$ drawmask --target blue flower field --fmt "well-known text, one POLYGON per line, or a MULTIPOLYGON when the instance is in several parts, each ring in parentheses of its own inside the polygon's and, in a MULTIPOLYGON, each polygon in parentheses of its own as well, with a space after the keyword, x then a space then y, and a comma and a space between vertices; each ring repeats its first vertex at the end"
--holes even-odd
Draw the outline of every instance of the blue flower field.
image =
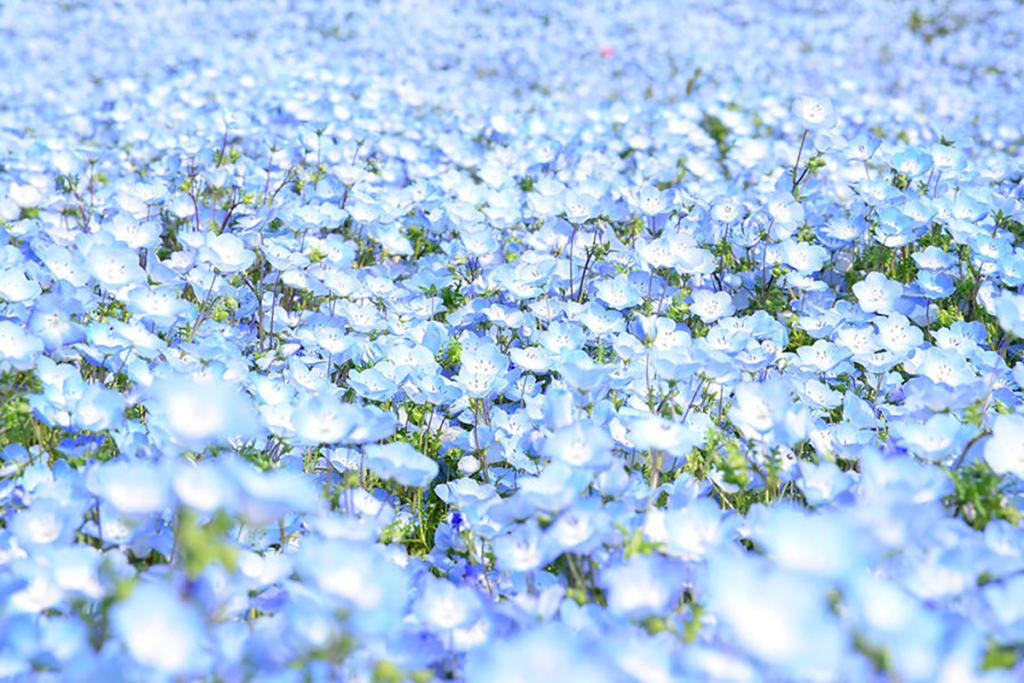
POLYGON ((1019 0, 738 0, 376 0, 7 0, 0 4, 0 680, 33 682, 542 683, 1015 682, 1024 677, 1024 110, 1024 4, 1019 0))

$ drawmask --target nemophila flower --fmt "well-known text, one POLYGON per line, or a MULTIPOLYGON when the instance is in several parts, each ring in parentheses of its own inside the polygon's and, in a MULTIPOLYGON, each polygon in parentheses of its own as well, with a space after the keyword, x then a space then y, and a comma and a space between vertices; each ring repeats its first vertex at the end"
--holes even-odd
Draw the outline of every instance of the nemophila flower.
POLYGON ((919 227, 923 225, 930 226, 937 213, 935 208, 926 198, 920 198, 910 197, 905 200, 899 208, 902 214, 914 222, 919 227))
MULTIPOLYGON (((548 389, 536 404, 530 404, 539 407, 540 417, 547 428, 553 431, 572 425, 576 420, 579 414, 573 394, 568 388, 560 385, 554 385, 548 389)), ((531 416, 537 413, 531 412, 531 416)))
POLYGON ((95 384, 89 384, 75 402, 70 412, 70 426, 79 429, 96 432, 119 428, 124 423, 125 399, 121 393, 95 384))
POLYGON ((700 289, 693 292, 690 310, 706 323, 710 323, 733 314, 735 310, 731 296, 728 292, 722 291, 715 292, 707 289, 700 289))
POLYGON ((710 217, 714 220, 729 224, 742 219, 746 209, 734 198, 726 196, 715 200, 712 204, 710 211, 710 217))
POLYGON ((870 639, 887 642, 894 650, 900 673, 909 677, 925 679, 935 674, 935 660, 940 651, 945 629, 935 622, 932 614, 894 581, 868 575, 856 578, 851 587, 851 608, 858 626, 866 630, 870 639))
POLYGON ((864 367, 867 371, 876 375, 883 375, 890 371, 907 358, 908 353, 895 353, 888 350, 880 349, 872 352, 858 355, 854 359, 858 364, 864 367))
MULTIPOLYGON (((1019 337, 1024 337, 1024 297, 1008 293, 1003 293, 994 300, 994 313, 998 319, 1000 326, 1019 337)), ((3 336, 0 336, 0 349, 2 349, 3 336)))
POLYGON ((827 384, 813 379, 808 381, 803 385, 802 389, 798 387, 801 397, 811 405, 829 410, 838 406, 842 403, 842 397, 840 393, 831 389, 827 384))
POLYGON ((631 201, 640 212, 649 217, 654 217, 668 210, 668 203, 665 193, 650 185, 645 185, 630 196, 631 201))
POLYGON ((679 565, 675 562, 656 554, 638 554, 619 564, 614 564, 603 569, 597 579, 608 597, 608 608, 611 614, 620 617, 640 617, 661 614, 676 597, 681 589, 682 575, 679 565))
POLYGON ((945 174, 956 176, 964 171, 967 165, 967 155, 962 151, 952 146, 937 143, 932 145, 929 152, 936 170, 945 174))
POLYGON ((497 346, 479 339, 476 343, 471 342, 465 343, 460 354, 460 360, 464 371, 474 374, 493 375, 505 372, 508 368, 508 358, 504 356, 497 346))
POLYGON ((783 244, 783 258, 785 263, 800 273, 815 273, 821 270, 828 259, 829 254, 822 246, 789 240, 783 244))
MULTIPOLYGON (((157 221, 141 221, 127 214, 122 213, 117 215, 103 226, 105 232, 109 234, 132 249, 150 249, 160 246, 161 226, 157 221)), ((146 215, 144 206, 141 214, 146 215)))
POLYGON ((542 347, 538 346, 531 346, 523 348, 513 348, 509 350, 509 354, 511 362, 523 370, 539 374, 543 374, 549 371, 553 362, 550 353, 542 347))
POLYGON ((878 272, 870 272, 865 279, 853 285, 852 290, 855 295, 862 310, 868 313, 877 313, 884 314, 893 312, 903 293, 903 286, 898 282, 890 280, 878 272))
POLYGON ((977 348, 987 340, 988 332, 984 324, 977 321, 970 322, 960 321, 955 321, 949 327, 936 330, 933 335, 936 347, 958 349, 966 353, 977 348))
POLYGON ((651 315, 645 315, 641 313, 636 313, 629 326, 629 331, 633 333, 646 346, 652 346, 661 332, 665 330, 675 330, 675 324, 670 321, 651 315))
POLYGON ((384 401, 394 396, 397 389, 396 382, 376 369, 371 368, 363 371, 351 371, 347 379, 347 383, 359 396, 372 401, 384 401))
POLYGON ((697 498, 683 507, 665 512, 660 525, 662 528, 655 531, 659 525, 650 523, 656 518, 649 517, 645 530, 645 536, 655 543, 665 543, 666 552, 685 561, 701 561, 709 552, 722 544, 735 538, 740 520, 729 515, 707 498, 697 498))
POLYGON ((383 479, 393 479, 406 486, 425 487, 437 476, 439 468, 437 463, 421 453, 408 443, 402 442, 395 442, 390 444, 366 446, 366 466, 383 479))
POLYGON ((483 484, 473 479, 463 477, 435 485, 434 492, 441 500, 448 504, 464 510, 471 508, 486 508, 499 500, 494 484, 483 484))
POLYGON ((852 161, 859 161, 863 162, 871 159, 882 143, 881 139, 873 134, 869 133, 861 133, 848 141, 847 150, 847 158, 852 161))
POLYGON ((53 616, 39 620, 36 625, 38 629, 34 635, 38 637, 39 650, 33 658, 38 662, 43 662, 56 667, 71 665, 75 669, 79 668, 78 662, 88 660, 90 652, 89 648, 88 631, 86 624, 74 617, 53 616))
POLYGON ((940 413, 928 418, 924 423, 905 421, 897 422, 890 427, 891 432, 899 437, 909 451, 922 458, 936 462, 944 460, 954 454, 959 455, 965 443, 971 436, 971 429, 964 425, 954 416, 948 413, 940 413))
POLYGON ((892 313, 884 317, 876 318, 875 323, 878 341, 882 347, 896 354, 905 354, 921 346, 923 339, 923 332, 904 315, 897 313, 892 313))
POLYGON ((606 386, 613 376, 613 369, 604 364, 598 363, 591 359, 589 355, 582 351, 573 351, 564 354, 559 360, 559 366, 562 377, 566 384, 580 392, 594 392, 606 386))
POLYGON ((985 442, 984 457, 989 466, 998 474, 1004 474, 1008 473, 1024 478, 1024 416, 1015 415, 997 415, 992 428, 993 432, 991 437, 985 442))
POLYGON ((842 580, 850 576, 859 575, 868 564, 870 547, 864 540, 863 534, 850 517, 837 513, 807 513, 791 507, 778 506, 767 510, 752 532, 756 541, 764 545, 776 565, 812 576, 842 580))
POLYGON ((21 546, 30 549, 50 545, 60 547, 69 543, 74 537, 74 533, 81 523, 82 505, 63 505, 60 501, 49 499, 35 500, 30 507, 15 514, 10 521, 10 530, 21 546))
POLYGON ((87 472, 87 481, 89 490, 120 513, 126 515, 141 515, 161 513, 172 504, 170 482, 167 469, 144 461, 132 461, 121 459, 95 466, 87 472))
POLYGON ((329 599, 338 601, 339 606, 354 611, 353 625, 367 633, 382 633, 394 632, 401 620, 408 597, 408 580, 399 567, 388 559, 376 548, 343 541, 328 542, 309 540, 300 547, 296 559, 297 571, 329 599))
POLYGON ((952 278, 948 275, 944 273, 936 273, 924 270, 918 272, 916 282, 923 296, 933 300, 943 299, 948 297, 955 291, 955 284, 952 278))
POLYGON ((85 312, 77 301, 67 299, 56 294, 47 293, 40 296, 36 302, 28 322, 29 331, 42 340, 46 353, 52 353, 65 346, 82 341, 86 336, 81 324, 73 320, 72 316, 81 315, 85 312))
POLYGON ((573 552, 578 553, 591 552, 597 548, 612 530, 612 518, 599 504, 588 501, 583 501, 560 514, 546 531, 548 537, 552 543, 564 552, 573 552))
POLYGON ((930 155, 925 151, 917 147, 908 147, 894 155, 890 161, 891 164, 896 171, 911 178, 916 178, 928 172, 933 167, 933 161, 930 155))
POLYGON ((163 286, 138 286, 131 289, 128 295, 127 307, 135 315, 140 316, 160 328, 168 328, 179 322, 191 309, 191 305, 179 296, 178 290, 171 285, 163 286))
POLYGON ((943 349, 932 347, 920 352, 916 357, 912 365, 913 371, 939 384, 943 384, 954 387, 961 387, 974 381, 977 377, 977 373, 959 351, 952 349, 943 349))
POLYGON ((612 449, 614 444, 602 426, 591 420, 586 420, 560 428, 542 442, 540 451, 543 456, 567 463, 572 466, 596 470, 606 469, 612 463, 612 449))
POLYGON ((556 621, 514 633, 507 638, 497 640, 468 654, 465 666, 466 683, 529 683, 542 680, 577 680, 595 683, 611 683, 619 679, 598 644, 586 642, 584 634, 556 621))
POLYGON ((790 236, 804 223, 805 211, 802 203, 794 201, 792 194, 784 191, 779 191, 769 197, 766 203, 766 208, 771 218, 770 234, 775 239, 784 239, 790 236))
POLYGON ((901 196, 900 190, 886 180, 876 178, 860 180, 856 183, 855 190, 860 196, 869 206, 876 207, 883 205, 901 196))
POLYGON ((847 646, 846 640, 837 620, 828 612, 824 592, 819 584, 799 575, 765 566, 762 562, 748 559, 733 552, 713 558, 708 569, 708 589, 709 605, 741 647, 759 660, 784 672, 789 676, 827 678, 839 675, 847 646))
POLYGON ((677 256, 673 253, 670 240, 666 237, 650 240, 644 240, 639 243, 636 248, 637 253, 644 265, 651 269, 656 269, 669 267, 675 265, 677 261, 677 256))
POLYGON ((826 97, 804 95, 796 98, 792 107, 792 112, 797 118, 800 125, 807 129, 814 130, 825 130, 837 125, 837 116, 830 99, 826 97))
POLYGON ((685 237, 685 232, 670 237, 670 251, 674 260, 671 265, 675 272, 692 275, 710 275, 716 268, 714 256, 709 250, 700 248, 685 237))
POLYGON ((830 372, 842 361, 849 357, 849 352, 836 344, 819 339, 812 345, 803 346, 796 350, 801 367, 822 373, 830 372))
POLYGON ((145 282, 146 272, 140 267, 138 253, 134 250, 110 241, 98 240, 86 243, 85 252, 85 267, 89 274, 104 287, 110 289, 116 289, 145 282))
POLYGON ((881 244, 889 248, 901 247, 911 243, 923 235, 927 228, 925 224, 917 221, 896 207, 888 206, 881 209, 878 213, 878 223, 874 231, 873 238, 881 244))
POLYGON ((791 401, 789 391, 781 381, 761 383, 745 383, 738 386, 735 391, 736 402, 730 411, 730 417, 747 438, 762 439, 772 431, 784 418, 791 401))
POLYGON ((318 394, 304 398, 297 404, 292 414, 292 424, 298 437, 308 443, 337 443, 343 441, 363 419, 362 411, 356 406, 341 403, 337 397, 325 394, 318 394))
POLYGON ((316 483, 299 471, 279 469, 262 472, 253 468, 251 464, 240 459, 228 460, 224 467, 234 481, 240 518, 247 526, 256 528, 280 521, 287 515, 312 512, 317 507, 316 483))
POLYGON ((24 268, 13 267, 0 272, 0 299, 13 303, 25 303, 33 301, 41 293, 41 288, 37 282, 29 277, 24 268))
POLYGON ((29 183, 23 183, 13 182, 6 188, 6 193, 20 208, 30 208, 38 206, 43 198, 41 192, 33 185, 29 183))
POLYGON ((537 341, 555 357, 566 351, 574 351, 581 347, 585 339, 584 333, 578 326, 554 320, 547 328, 536 336, 537 341))
POLYGON ((206 626, 199 612, 193 605, 182 600, 171 586, 144 580, 134 588, 128 598, 111 609, 110 620, 112 632, 122 643, 135 662, 144 667, 169 676, 183 676, 194 675, 204 670, 209 660, 205 651, 207 640, 206 626))
POLYGON ((575 224, 581 224, 594 217, 598 214, 600 207, 598 199, 589 193, 578 191, 566 191, 561 198, 562 211, 567 220, 575 224))
POLYGON ((500 374, 494 374, 474 373, 463 368, 454 379, 460 389, 469 397, 476 398, 483 398, 504 392, 515 378, 514 373, 504 372, 500 374))
POLYGON ((685 424, 668 420, 659 416, 640 417, 632 421, 630 425, 629 437, 634 447, 641 450, 652 450, 663 451, 675 457, 685 457, 704 440, 704 435, 691 429, 685 424))
POLYGON ((471 625, 478 620, 482 612, 482 602, 476 591, 470 588, 456 585, 448 581, 431 577, 416 598, 413 611, 422 624, 439 633, 448 634, 453 630, 471 625))
POLYGON ((601 303, 615 310, 622 310, 631 308, 642 301, 643 296, 638 288, 634 286, 628 277, 623 274, 611 279, 603 279, 595 284, 596 296, 601 303))
POLYGON ((22 555, 12 557, 5 565, 5 578, 4 595, 5 617, 18 619, 18 615, 29 615, 38 616, 46 610, 54 608, 66 598, 53 580, 52 571, 49 567, 29 559, 22 555))
POLYGON ((60 245, 50 244, 36 248, 37 253, 48 270, 50 275, 60 282, 64 282, 74 287, 82 287, 89 279, 89 274, 82 264, 80 254, 60 245))
POLYGON ((871 353, 879 349, 878 338, 874 330, 870 326, 848 325, 840 328, 835 334, 835 344, 858 356, 871 353))
POLYGON ((807 461, 800 461, 799 466, 800 477, 796 479, 796 483, 809 505, 816 506, 824 505, 834 501, 853 486, 854 481, 850 475, 844 472, 833 462, 823 459, 818 465, 807 461))
POLYGON ((519 525, 506 534, 498 536, 492 540, 492 550, 498 565, 509 571, 520 572, 531 572, 545 565, 552 559, 550 550, 536 521, 531 521, 519 525))
POLYGON ((37 358, 44 350, 43 340, 33 334, 26 332, 22 326, 8 320, 0 321, 0 367, 13 368, 17 370, 28 370, 32 368, 37 358))
POLYGON ((173 471, 170 485, 174 496, 182 503, 199 512, 212 513, 219 509, 235 510, 239 494, 235 480, 223 466, 223 461, 191 463, 183 460, 173 471))
POLYGON ((171 439, 186 449, 201 450, 211 443, 222 443, 230 438, 248 438, 258 433, 261 427, 250 399, 223 380, 213 380, 201 383, 187 378, 174 376, 154 381, 148 392, 151 420, 161 425, 171 439))
POLYGON ((945 495, 949 495, 954 489, 954 485, 942 470, 931 465, 918 463, 914 458, 900 457, 888 458, 873 448, 860 448, 856 452, 861 464, 861 471, 857 488, 858 501, 893 501, 902 499, 916 505, 920 505, 939 500, 945 495))
POLYGON ((831 218, 827 220, 819 233, 834 243, 837 242, 843 243, 853 241, 861 237, 867 230, 867 223, 861 218, 839 216, 831 218))

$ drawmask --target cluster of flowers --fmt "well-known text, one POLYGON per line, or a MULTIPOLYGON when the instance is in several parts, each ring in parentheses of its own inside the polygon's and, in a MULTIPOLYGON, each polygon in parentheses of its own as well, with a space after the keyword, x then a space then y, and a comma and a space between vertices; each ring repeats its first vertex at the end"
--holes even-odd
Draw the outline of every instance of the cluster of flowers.
POLYGON ((965 3, 954 13, 926 3, 595 3, 387 2, 170 2, 4 3, 0 8, 0 366, 0 678, 17 680, 514 681, 1014 681, 1024 675, 1024 545, 1017 483, 1024 474, 1024 161, 1024 112, 1012 98, 1022 70, 1020 2, 965 3))

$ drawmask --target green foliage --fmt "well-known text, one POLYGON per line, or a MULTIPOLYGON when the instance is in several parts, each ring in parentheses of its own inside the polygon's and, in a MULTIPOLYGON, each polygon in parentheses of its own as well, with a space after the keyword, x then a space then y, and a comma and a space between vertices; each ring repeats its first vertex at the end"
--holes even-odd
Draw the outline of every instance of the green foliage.
POLYGON ((13 443, 22 445, 27 448, 38 443, 38 425, 33 417, 28 401, 28 395, 42 392, 42 384, 33 372, 27 371, 4 372, 0 377, 0 445, 5 446, 13 443))
POLYGON ((718 151, 718 158, 720 167, 726 178, 732 177, 727 167, 724 163, 732 146, 728 140, 731 130, 719 117, 709 114, 705 112, 703 117, 699 125, 708 135, 714 142, 718 151))
POLYGON ((992 520, 1003 519, 1016 526, 1020 521, 1021 513, 1010 504, 1011 485, 1007 477, 997 475, 984 462, 976 462, 959 469, 955 468, 948 471, 955 487, 955 493, 944 501, 954 514, 961 517, 974 528, 981 530, 992 520))
POLYGON ((235 525, 234 520, 222 511, 217 511, 209 521, 202 521, 196 513, 188 508, 183 508, 178 511, 178 517, 175 538, 178 552, 188 575, 196 578, 210 563, 218 563, 224 566, 229 572, 233 572, 237 566, 238 554, 237 546, 231 542, 227 535, 235 525))
POLYGON ((662 544, 647 541, 644 537, 644 531, 642 527, 631 532, 617 523, 616 526, 623 535, 624 539, 624 559, 628 559, 638 554, 645 555, 653 554, 659 550, 662 544))
POLYGON ((1018 644, 1002 644, 990 638, 987 644, 981 667, 983 671, 1002 670, 1010 670, 1015 668, 1024 654, 1024 645, 1018 644))
POLYGON ((436 360, 445 370, 453 370, 460 365, 461 345, 457 340, 452 340, 436 355, 436 360))

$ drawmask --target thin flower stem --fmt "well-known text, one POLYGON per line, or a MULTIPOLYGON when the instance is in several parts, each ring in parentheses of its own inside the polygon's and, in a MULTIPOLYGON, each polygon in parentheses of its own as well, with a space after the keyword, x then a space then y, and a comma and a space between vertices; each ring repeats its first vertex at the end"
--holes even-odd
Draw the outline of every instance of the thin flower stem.
POLYGON ((802 154, 809 131, 805 129, 802 136, 795 165, 792 170, 793 191, 795 192, 799 184, 797 177, 797 173, 800 165, 802 154))

